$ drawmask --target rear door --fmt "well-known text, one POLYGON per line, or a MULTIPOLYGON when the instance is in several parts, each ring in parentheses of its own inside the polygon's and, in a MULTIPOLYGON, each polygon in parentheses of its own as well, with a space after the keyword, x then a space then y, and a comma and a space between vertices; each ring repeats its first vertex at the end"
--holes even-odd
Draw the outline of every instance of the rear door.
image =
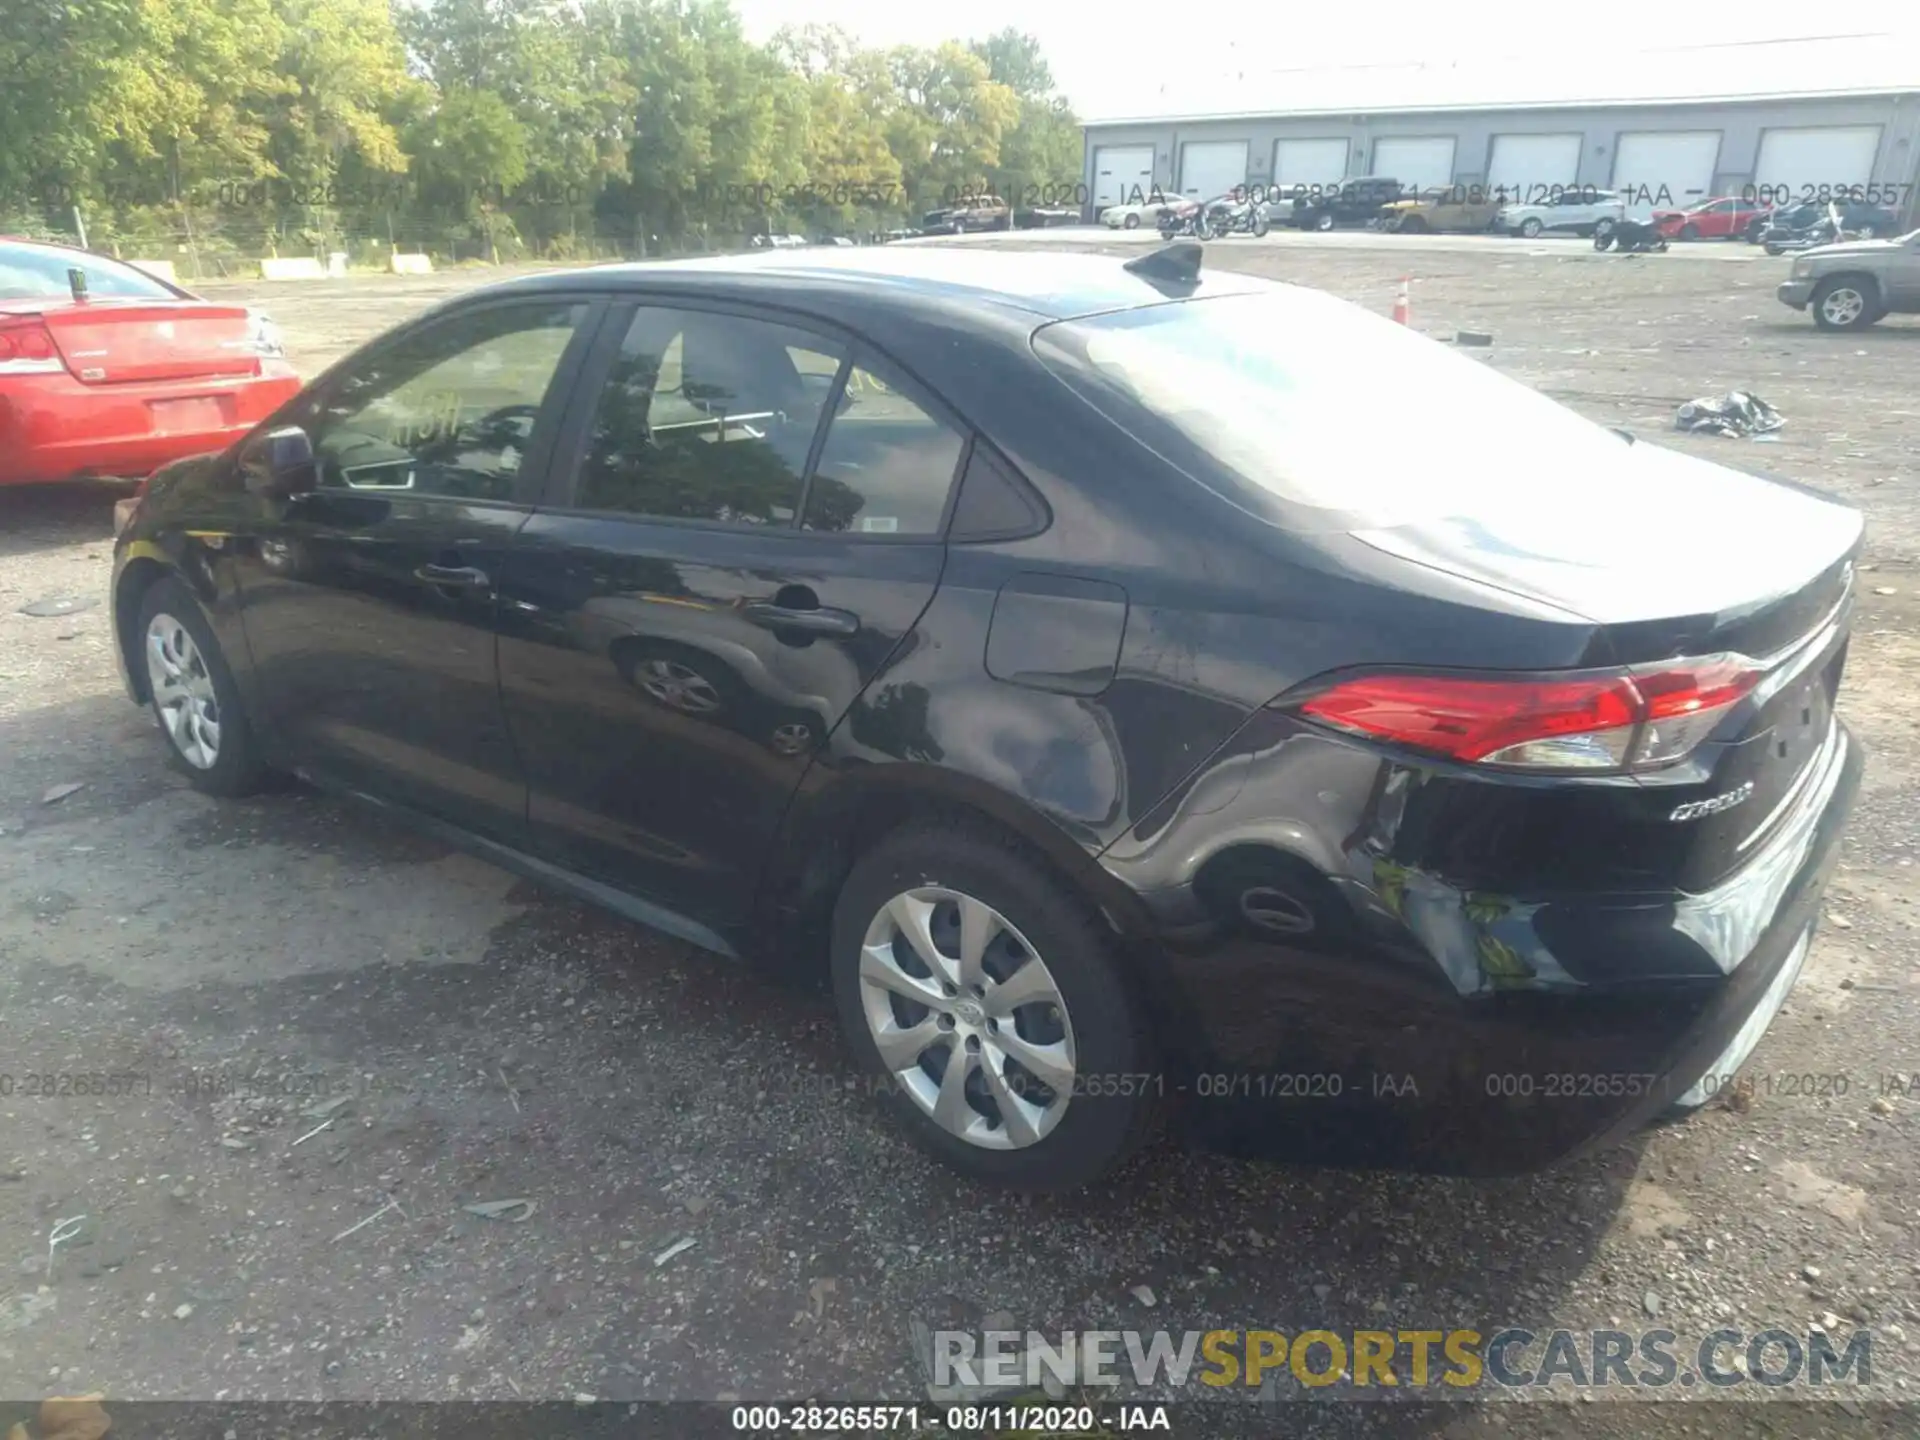
POLYGON ((884 360, 825 325, 678 301, 611 313, 568 423, 549 498, 519 535, 502 576, 501 682, 511 731, 529 779, 531 840, 545 857, 724 934, 744 923, 767 846, 808 763, 853 702, 909 640, 941 577, 947 507, 967 448, 964 430, 884 360))
POLYGON ((309 431, 318 461, 318 487, 281 505, 264 502, 253 530, 236 537, 246 636, 273 723, 302 765, 336 783, 411 806, 507 844, 524 840, 525 785, 505 727, 496 671, 495 591, 513 541, 537 496, 571 374, 584 356, 585 327, 598 305, 581 297, 526 297, 480 303, 423 323, 363 353, 307 394, 285 418, 309 431))

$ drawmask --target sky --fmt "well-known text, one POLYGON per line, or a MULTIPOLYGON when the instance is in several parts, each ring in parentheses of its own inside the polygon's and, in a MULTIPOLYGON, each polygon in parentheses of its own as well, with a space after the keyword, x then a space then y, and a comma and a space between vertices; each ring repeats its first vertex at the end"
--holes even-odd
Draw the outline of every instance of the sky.
POLYGON ((1642 4, 1576 5, 1556 0, 1489 0, 1456 9, 1412 0, 1365 0, 1358 4, 1261 4, 1215 0, 974 0, 955 6, 900 0, 733 0, 753 39, 765 39, 781 26, 811 21, 841 25, 867 45, 926 44, 949 38, 980 38, 1010 24, 1037 36, 1060 86, 1081 114, 1091 116, 1154 113, 1153 95, 1162 86, 1187 92, 1214 79, 1301 67, 1499 60, 1549 70, 1558 59, 1670 47, 1790 38, 1837 33, 1895 32, 1913 35, 1915 68, 1920 71, 1920 27, 1912 0, 1853 0, 1824 14, 1800 0, 1742 0, 1736 4, 1649 0, 1642 4))

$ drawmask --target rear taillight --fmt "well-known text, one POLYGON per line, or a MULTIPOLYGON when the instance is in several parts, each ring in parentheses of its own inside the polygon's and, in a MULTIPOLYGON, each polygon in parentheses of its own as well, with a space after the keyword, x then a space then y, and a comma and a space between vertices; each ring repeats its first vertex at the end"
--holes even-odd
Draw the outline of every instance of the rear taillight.
POLYGON ((1287 707, 1308 719, 1342 731, 1468 763, 1508 769, 1597 772, 1635 770, 1670 764, 1685 758, 1758 683, 1765 672, 1740 656, 1720 656, 1637 670, 1491 679, 1381 672, 1343 681, 1287 707))
POLYGON ((65 368, 49 331, 37 316, 10 319, 0 318, 0 375, 10 375, 59 372, 65 368))

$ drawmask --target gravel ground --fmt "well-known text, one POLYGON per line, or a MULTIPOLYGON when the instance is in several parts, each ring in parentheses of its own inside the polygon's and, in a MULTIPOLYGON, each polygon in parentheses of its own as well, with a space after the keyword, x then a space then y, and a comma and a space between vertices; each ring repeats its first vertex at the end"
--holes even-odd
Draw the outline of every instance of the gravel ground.
MULTIPOLYGON (((1790 417, 1776 444, 1675 437, 1682 448, 1825 485, 1870 514, 1868 569, 1842 709, 1873 753, 1847 851, 1805 978, 1751 1064, 1755 1094, 1553 1174, 1498 1184, 1266 1168, 1160 1149, 1099 1193, 1043 1202, 985 1194, 923 1162, 854 1094, 828 1007, 304 791, 216 805, 165 768, 152 722, 117 690, 104 607, 42 619, 18 611, 42 596, 104 594, 111 498, 93 490, 0 494, 0 1075, 0 1289, 0 1388, 22 1399, 94 1388, 134 1399, 913 1399, 925 1395, 911 1324, 1061 1328, 1674 1328, 1686 1343, 1715 1328, 1875 1327, 1871 1399, 1920 1401, 1920 1101, 1892 1084, 1920 1070, 1915 853, 1919 842, 1920 478, 1914 473, 1920 324, 1896 319, 1860 336, 1825 336, 1771 298, 1786 262, 1714 264, 1594 255, 1583 246, 1314 244, 1209 246, 1211 263, 1314 283, 1383 312, 1410 271, 1416 326, 1493 332, 1488 361, 1604 422, 1659 435, 1682 400, 1750 388, 1790 417), (24 1076, 78 1071, 135 1075, 131 1094, 34 1098, 24 1076), (523 1221, 481 1217, 464 1206, 517 1197, 534 1202, 523 1221), (46 1275, 50 1226, 87 1217, 46 1275), (1838 1076, 1807 1096, 1785 1076, 1838 1076)), ((1873 1409, 1620 1404, 1451 1407, 1315 1405, 1313 1434, 1914 1434, 1911 1420, 1873 1409)), ((308 373, 422 305, 488 278, 462 274, 209 289, 265 301, 308 373)), ((1299 1409, 1241 1406, 1176 1417, 1180 1434, 1272 1433, 1308 1425, 1299 1409)), ((1408 465, 1466 446, 1490 464, 1538 465, 1487 434, 1394 436, 1408 465)))

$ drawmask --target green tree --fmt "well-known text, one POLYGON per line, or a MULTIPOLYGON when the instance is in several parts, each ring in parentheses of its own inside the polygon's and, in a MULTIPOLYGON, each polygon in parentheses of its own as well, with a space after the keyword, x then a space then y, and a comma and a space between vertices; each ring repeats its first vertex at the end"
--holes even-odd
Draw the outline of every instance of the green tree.
POLYGON ((922 204, 950 200, 956 195, 977 192, 1000 164, 1002 138, 1018 119, 1019 101, 1012 89, 990 79, 987 62, 955 40, 931 48, 897 47, 888 59, 896 98, 886 124, 889 142, 902 169, 906 190, 922 204))

